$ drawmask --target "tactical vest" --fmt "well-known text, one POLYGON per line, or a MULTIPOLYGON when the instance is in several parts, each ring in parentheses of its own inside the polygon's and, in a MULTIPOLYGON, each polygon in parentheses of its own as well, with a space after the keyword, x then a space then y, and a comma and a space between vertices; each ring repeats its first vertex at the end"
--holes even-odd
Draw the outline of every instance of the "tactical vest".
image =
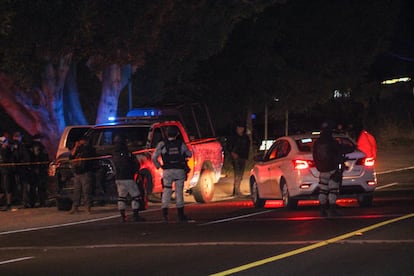
POLYGON ((182 141, 174 140, 166 140, 168 141, 164 141, 166 152, 162 154, 163 165, 163 169, 186 169, 186 163, 185 156, 181 153, 182 141))

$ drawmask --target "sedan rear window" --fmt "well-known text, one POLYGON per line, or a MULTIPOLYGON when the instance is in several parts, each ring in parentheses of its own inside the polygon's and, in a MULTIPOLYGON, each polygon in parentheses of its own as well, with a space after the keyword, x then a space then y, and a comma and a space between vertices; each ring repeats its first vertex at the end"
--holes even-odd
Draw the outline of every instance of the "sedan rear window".
MULTIPOLYGON (((307 138, 303 138, 296 140, 296 143, 300 152, 312 152, 315 141, 319 139, 319 137, 305 137, 307 138)), ((349 153, 355 150, 356 147, 352 140, 347 137, 335 137, 335 138, 340 145, 344 154, 349 153)))

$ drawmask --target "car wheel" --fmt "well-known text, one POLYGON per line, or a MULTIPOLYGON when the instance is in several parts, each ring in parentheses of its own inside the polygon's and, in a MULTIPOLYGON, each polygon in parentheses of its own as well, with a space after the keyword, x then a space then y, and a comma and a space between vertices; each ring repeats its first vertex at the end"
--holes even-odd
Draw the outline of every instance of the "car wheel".
POLYGON ((298 204, 298 200, 294 199, 290 197, 289 190, 285 180, 282 178, 280 182, 282 194, 282 197, 285 208, 292 209, 296 209, 298 204))
POLYGON ((262 208, 265 206, 266 200, 261 199, 259 193, 258 186, 256 180, 254 179, 252 184, 251 187, 251 197, 255 208, 262 208))
POLYGON ((207 169, 205 169, 202 173, 197 184, 192 190, 193 195, 197 203, 206 203, 211 202, 214 196, 214 192, 215 188, 214 178, 211 171, 207 169))
POLYGON ((374 195, 359 195, 357 198, 358 203, 360 207, 368 207, 372 206, 373 196, 374 195))

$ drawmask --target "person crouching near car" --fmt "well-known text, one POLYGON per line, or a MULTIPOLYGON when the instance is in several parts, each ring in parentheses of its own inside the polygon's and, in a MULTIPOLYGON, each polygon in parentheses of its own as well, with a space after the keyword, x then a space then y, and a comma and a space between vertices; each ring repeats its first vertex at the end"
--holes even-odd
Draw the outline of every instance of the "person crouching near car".
POLYGON ((162 212, 164 221, 168 222, 168 209, 171 198, 173 181, 175 182, 176 204, 179 222, 186 222, 190 219, 184 215, 184 198, 183 196, 184 182, 186 178, 187 171, 186 158, 189 158, 193 155, 186 145, 182 140, 178 140, 177 137, 180 134, 176 126, 169 126, 167 129, 167 140, 159 142, 152 157, 152 161, 157 169, 162 168, 163 170, 163 176, 162 181, 163 185, 162 204, 162 212), (162 165, 159 163, 158 158, 161 154, 162 160, 162 165))
POLYGON ((327 205, 329 202, 329 215, 334 216, 339 215, 336 210, 336 200, 339 193, 339 187, 342 180, 342 172, 340 168, 343 158, 340 146, 332 135, 332 130, 328 124, 323 124, 319 139, 315 143, 313 149, 313 157, 316 167, 319 172, 319 196, 318 196, 320 208, 321 216, 325 217, 328 215, 327 210, 327 205))
POLYGON ((134 176, 138 173, 139 169, 139 162, 129 150, 125 138, 120 136, 121 135, 116 135, 113 142, 115 146, 114 150, 112 154, 112 160, 114 164, 115 168, 115 181, 117 186, 118 198, 118 210, 120 211, 121 217, 122 222, 126 222, 127 218, 126 211, 125 212, 128 193, 131 197, 131 207, 133 211, 133 217, 134 221, 144 221, 145 219, 139 216, 139 197, 140 195, 138 187, 134 180, 134 176))

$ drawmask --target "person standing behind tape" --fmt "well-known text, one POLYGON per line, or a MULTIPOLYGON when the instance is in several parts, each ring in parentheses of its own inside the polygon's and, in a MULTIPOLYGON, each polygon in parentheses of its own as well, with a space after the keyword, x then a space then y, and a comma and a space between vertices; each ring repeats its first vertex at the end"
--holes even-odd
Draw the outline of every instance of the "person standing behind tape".
POLYGON ((33 165, 32 176, 34 184, 34 187, 37 187, 37 198, 40 207, 45 207, 48 198, 47 193, 48 173, 48 169, 49 157, 45 147, 40 141, 40 135, 35 135, 33 138, 32 147, 31 147, 33 154, 33 160, 34 164, 33 165))
POLYGON ((34 184, 30 178, 32 162, 32 157, 31 153, 26 144, 22 142, 23 137, 22 133, 17 131, 13 134, 12 157, 14 163, 17 163, 14 170, 15 174, 15 178, 16 190, 20 189, 21 192, 23 208, 33 208, 35 204, 36 192, 34 184))
POLYGON ((115 147, 112 156, 112 161, 114 162, 115 170, 115 181, 117 186, 118 198, 118 210, 120 211, 122 223, 127 221, 126 208, 127 195, 129 194, 131 197, 131 205, 133 212, 133 217, 134 221, 144 221, 144 218, 139 216, 139 197, 140 195, 138 187, 134 180, 134 176, 138 173, 140 165, 137 159, 131 153, 128 148, 126 143, 126 139, 119 135, 115 135, 114 140, 115 147))
POLYGON ((84 202, 87 208, 87 211, 90 215, 92 206, 91 193, 91 187, 93 178, 94 162, 95 162, 94 158, 96 155, 96 151, 90 144, 86 137, 82 137, 79 141, 76 142, 74 148, 71 150, 69 158, 72 162, 72 168, 74 175, 74 190, 72 208, 69 212, 69 214, 73 214, 77 213, 80 205, 81 199, 82 193, 83 195, 84 202))
POLYGON ((175 184, 176 204, 179 222, 186 222, 190 219, 184 215, 184 198, 183 196, 184 182, 186 178, 187 170, 186 158, 193 157, 191 152, 183 141, 176 139, 179 134, 179 130, 174 126, 169 126, 167 129, 167 140, 159 142, 152 157, 152 161, 157 169, 162 168, 163 170, 163 177, 162 212, 164 221, 168 222, 168 209, 171 198, 173 181, 175 184), (161 165, 157 158, 161 155, 163 164, 161 165))
POLYGON ((0 139, 1 146, 0 147, 0 174, 1 172, 0 200, 4 195, 6 198, 6 206, 1 210, 6 211, 12 210, 11 209, 12 197, 11 172, 10 173, 11 168, 8 164, 12 162, 12 153, 10 148, 8 139, 3 135, 0 139))

